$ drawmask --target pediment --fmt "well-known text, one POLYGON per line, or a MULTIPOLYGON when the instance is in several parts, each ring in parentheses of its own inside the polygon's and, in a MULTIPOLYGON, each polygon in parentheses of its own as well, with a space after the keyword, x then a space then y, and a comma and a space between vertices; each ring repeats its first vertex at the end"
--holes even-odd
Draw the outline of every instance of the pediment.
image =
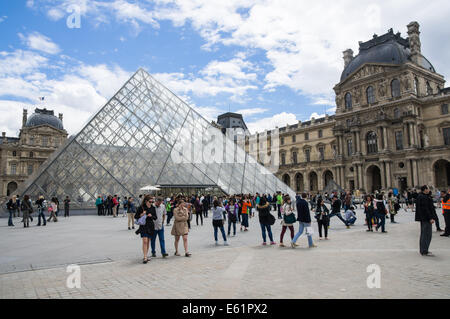
POLYGON ((359 80, 362 79, 367 78, 374 75, 392 71, 396 70, 399 66, 395 66, 383 64, 366 63, 362 65, 347 77, 341 84, 359 80))

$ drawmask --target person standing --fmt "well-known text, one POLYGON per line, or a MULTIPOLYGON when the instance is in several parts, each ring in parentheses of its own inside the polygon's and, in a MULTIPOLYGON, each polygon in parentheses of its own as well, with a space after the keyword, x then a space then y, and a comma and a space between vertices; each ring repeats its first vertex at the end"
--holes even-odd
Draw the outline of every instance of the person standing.
POLYGON ((134 199, 131 197, 129 197, 127 202, 127 208, 128 226, 128 230, 135 229, 134 222, 134 217, 137 211, 136 207, 134 203, 134 199))
POLYGON ((13 222, 13 218, 15 213, 17 209, 17 201, 15 196, 12 196, 8 202, 7 203, 7 209, 9 213, 8 226, 14 226, 13 222))
POLYGON ((381 226, 382 232, 383 233, 387 233, 387 231, 385 231, 385 222, 387 213, 388 213, 384 203, 383 196, 382 194, 378 194, 376 199, 375 202, 375 217, 376 215, 378 221, 377 222, 376 230, 377 232, 381 226))
POLYGON ((428 194, 430 193, 428 186, 425 185, 421 187, 421 193, 417 197, 416 204, 415 221, 420 222, 421 229, 420 234, 420 254, 423 256, 435 256, 429 251, 429 247, 432 239, 432 224, 434 223, 433 214, 433 203, 431 198, 428 194))
POLYGON ((227 203, 228 209, 226 209, 228 214, 228 236, 230 236, 231 227, 233 224, 233 238, 236 234, 236 224, 238 217, 237 218, 239 208, 234 199, 232 199, 228 205, 227 203))
POLYGON ((45 207, 45 201, 44 196, 41 195, 37 201, 34 203, 37 205, 38 213, 38 222, 37 226, 41 226, 41 219, 42 217, 43 226, 46 226, 46 219, 44 211, 45 207))
POLYGON ((308 202, 306 201, 307 195, 306 193, 302 193, 302 198, 297 200, 297 209, 298 215, 297 220, 299 223, 299 231, 294 237, 291 243, 291 247, 294 248, 297 246, 296 242, 305 229, 308 239, 308 243, 310 249, 317 246, 313 243, 312 235, 310 210, 309 209, 308 202))
POLYGON ((161 197, 157 197, 154 204, 151 208, 152 213, 156 214, 157 218, 154 222, 154 228, 155 230, 152 235, 151 239, 151 243, 152 257, 156 257, 156 248, 155 250, 156 242, 156 237, 159 240, 162 257, 165 258, 168 256, 165 249, 164 228, 164 224, 166 216, 166 210, 163 204, 163 200, 161 197))
POLYGON ((166 205, 165 205, 167 216, 167 222, 166 226, 171 226, 170 221, 172 219, 173 215, 173 202, 171 198, 167 198, 166 201, 166 205))
POLYGON ((205 196, 202 201, 203 208, 202 211, 204 215, 205 218, 208 218, 209 202, 209 197, 207 196, 205 196))
POLYGON ((145 265, 148 261, 149 242, 155 230, 154 219, 155 221, 157 217, 151 209, 153 201, 149 195, 145 195, 143 201, 140 206, 137 210, 136 216, 140 225, 138 230, 135 233, 140 235, 142 239, 142 248, 144 257, 143 258, 143 262, 145 265), (144 221, 141 220, 143 217, 144 221))
POLYGON ((285 196, 287 197, 284 200, 283 210, 282 213, 283 219, 281 225, 282 223, 282 230, 280 236, 280 242, 279 246, 281 247, 285 247, 284 243, 283 242, 284 235, 287 229, 288 228, 289 228, 291 237, 291 241, 293 240, 295 233, 294 228, 293 226, 296 221, 295 208, 289 196, 285 196))
POLYGON ((278 219, 282 219, 281 209, 283 202, 281 193, 278 193, 276 197, 276 201, 278 214, 278 219))
POLYGON ((57 222, 56 212, 57 210, 57 205, 55 201, 55 200, 54 196, 51 200, 50 204, 48 208, 50 215, 47 221, 50 222, 53 217, 53 222, 57 222))
POLYGON ((317 221, 318 225, 319 236, 319 240, 322 240, 322 229, 323 227, 325 238, 325 240, 329 240, 328 235, 329 215, 329 210, 324 203, 323 199, 319 198, 317 202, 317 207, 315 213, 315 217, 317 221))
POLYGON ((442 208, 442 212, 444 216, 445 224, 445 229, 444 233, 439 236, 448 237, 450 237, 450 187, 442 200, 441 206, 442 208))
POLYGON ((197 196, 195 199, 194 203, 194 207, 196 216, 196 224, 198 227, 199 223, 199 216, 201 220, 201 224, 203 227, 203 206, 200 201, 199 197, 197 196))
POLYGON ((126 197, 124 197, 124 200, 122 202, 123 209, 123 213, 122 217, 125 217, 127 215, 128 211, 127 204, 128 206, 128 198, 126 197))
POLYGON ((119 201, 118 203, 117 195, 113 195, 115 196, 112 199, 112 213, 114 218, 117 217, 117 212, 119 201))
POLYGON ((267 202, 265 198, 261 198, 260 203, 257 207, 260 225, 261 226, 263 242, 262 245, 267 245, 266 240, 266 230, 272 245, 276 244, 273 239, 273 233, 272 235, 271 225, 273 225, 275 221, 275 217, 270 213, 270 206, 267 202))
POLYGON ((70 201, 69 195, 68 197, 67 195, 64 201, 64 217, 69 217, 70 201))
POLYGON ((221 204, 218 200, 214 200, 213 203, 213 208, 212 212, 213 212, 212 222, 214 230, 214 233, 215 245, 218 246, 218 229, 220 229, 223 238, 224 244, 224 246, 228 246, 227 239, 226 234, 225 236, 224 224, 223 215, 225 211, 225 210, 221 205, 221 204))
POLYGON ((241 232, 243 227, 244 227, 244 231, 248 231, 249 223, 249 207, 251 207, 251 203, 249 199, 246 196, 242 204, 242 209, 241 216, 242 220, 240 228, 241 232))
POLYGON ((95 204, 97 208, 98 214, 98 216, 101 216, 103 213, 102 204, 103 206, 103 201, 101 196, 99 195, 96 200, 96 203, 95 204))
POLYGON ((174 223, 172 228, 171 233, 175 238, 174 247, 175 245, 175 256, 181 256, 178 252, 178 245, 180 237, 182 237, 185 251, 185 256, 190 258, 191 254, 188 251, 188 234, 189 230, 187 222, 189 218, 189 213, 183 198, 180 197, 177 202, 177 206, 174 210, 174 223))
POLYGON ((431 191, 428 194, 428 195, 431 199, 432 206, 432 210, 433 218, 435 222, 436 230, 437 232, 441 232, 443 231, 440 227, 440 222, 436 212, 436 209, 433 202, 433 199, 431 191))
POLYGON ((32 204, 29 196, 27 195, 25 195, 22 201, 21 206, 21 210, 23 214, 23 218, 24 228, 27 227, 29 227, 29 220, 30 216, 33 212, 32 204))
POLYGON ((364 204, 364 210, 366 217, 366 221, 368 228, 367 232, 368 231, 373 232, 373 224, 374 210, 374 206, 373 199, 371 195, 367 195, 364 204))

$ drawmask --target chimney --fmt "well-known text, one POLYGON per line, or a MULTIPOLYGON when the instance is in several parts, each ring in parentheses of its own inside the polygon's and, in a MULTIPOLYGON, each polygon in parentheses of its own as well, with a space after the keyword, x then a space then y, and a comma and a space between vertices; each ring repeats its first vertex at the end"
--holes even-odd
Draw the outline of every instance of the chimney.
POLYGON ((6 132, 2 132, 2 136, 3 142, 5 145, 7 142, 6 132))
POLYGON ((58 116, 62 123, 63 119, 63 114, 61 113, 60 112, 58 116))
POLYGON ((353 58, 353 51, 352 49, 348 49, 342 53, 345 55, 343 56, 344 62, 344 68, 347 67, 350 62, 353 58))
POLYGON ((27 109, 23 109, 23 122, 22 126, 25 127, 27 120, 27 109))
POLYGON ((419 23, 414 21, 407 25, 409 38, 408 37, 411 53, 411 57, 413 62, 417 64, 419 64, 419 59, 421 55, 421 48, 420 33, 419 29, 420 27, 419 23))

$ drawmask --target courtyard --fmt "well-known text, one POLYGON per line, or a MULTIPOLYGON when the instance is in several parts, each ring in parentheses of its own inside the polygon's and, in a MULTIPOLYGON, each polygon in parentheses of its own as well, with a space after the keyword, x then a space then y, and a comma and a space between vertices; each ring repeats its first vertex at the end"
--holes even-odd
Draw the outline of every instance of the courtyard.
MULTIPOLYGON (((192 254, 191 258, 174 256, 173 238, 170 234, 171 226, 165 229, 166 247, 170 257, 163 259, 157 242, 157 258, 153 258, 148 264, 142 264, 141 239, 127 228, 127 218, 90 215, 84 216, 60 217, 57 223, 50 222, 44 227, 36 227, 36 219, 29 228, 23 228, 19 218, 14 219, 15 227, 6 227, 6 219, 1 218, 0 237, 0 298, 137 298, 276 298, 286 299, 295 298, 448 298, 450 294, 450 240, 434 231, 430 249, 436 257, 421 257, 418 252, 419 225, 414 220, 414 212, 402 210, 396 217, 398 224, 387 223, 387 234, 365 232, 363 211, 358 208, 356 224, 349 230, 336 218, 332 218, 328 241, 318 239, 317 224, 313 222, 315 244, 319 247, 311 249, 307 248, 307 239, 303 236, 298 240, 299 247, 295 249, 276 246, 262 246, 261 232, 257 217, 251 218, 249 232, 240 232, 238 227, 236 236, 229 238, 230 246, 224 247, 219 236, 220 246, 214 246, 213 229, 210 217, 205 219, 203 226, 197 226, 194 217, 189 235, 189 250, 192 254), (81 273, 81 288, 68 288, 66 284, 68 276, 67 265, 79 264, 81 273), (368 266, 375 264, 380 268, 380 288, 368 288, 368 266)), ((279 219, 273 227, 275 241, 279 243, 281 228, 279 219)), ((285 236, 285 244, 290 243, 288 231, 285 236)), ((180 241, 180 253, 184 252, 180 241)))

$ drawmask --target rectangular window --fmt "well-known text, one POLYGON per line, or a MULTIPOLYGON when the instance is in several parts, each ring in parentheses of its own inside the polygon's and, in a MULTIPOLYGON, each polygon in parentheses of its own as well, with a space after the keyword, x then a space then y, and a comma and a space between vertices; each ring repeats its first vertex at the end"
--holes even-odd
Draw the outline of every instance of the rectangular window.
POLYGON ((28 165, 28 175, 32 175, 33 173, 33 165, 28 165))
POLYGON ((47 136, 43 136, 42 139, 42 144, 45 148, 47 145, 48 141, 48 137, 47 136))
POLYGON ((306 162, 310 162, 310 151, 311 150, 307 149, 305 151, 305 158, 306 162))
POLYGON ((441 111, 442 115, 446 115, 449 114, 448 108, 448 104, 443 104, 441 107, 441 111))
POLYGON ((443 128, 444 141, 445 145, 450 145, 450 127, 448 128, 443 128))
POLYGON ((353 152, 352 145, 352 139, 348 139, 347 142, 347 150, 348 156, 352 156, 353 152))
POLYGON ((34 138, 32 135, 30 138, 30 145, 34 145, 34 138))
POLYGON ((293 163, 296 164, 297 164, 297 152, 293 152, 293 163))
POLYGON ((318 137, 321 138, 323 137, 323 132, 324 131, 320 130, 318 132, 318 137))
POLYGON ((398 131, 396 132, 395 133, 396 149, 397 150, 403 150, 403 133, 402 131, 398 131))
POLYGON ((17 165, 15 164, 11 164, 11 175, 16 175, 16 173, 17 165))
POLYGON ((280 141, 281 145, 284 145, 284 136, 283 138, 282 136, 280 141))
POLYGON ((281 165, 286 165, 286 157, 284 152, 282 155, 281 153, 281 165))
POLYGON ((305 140, 309 140, 309 134, 307 131, 304 136, 305 138, 305 140))
POLYGON ((292 142, 295 143, 296 141, 296 135, 293 135, 292 138, 292 142))

